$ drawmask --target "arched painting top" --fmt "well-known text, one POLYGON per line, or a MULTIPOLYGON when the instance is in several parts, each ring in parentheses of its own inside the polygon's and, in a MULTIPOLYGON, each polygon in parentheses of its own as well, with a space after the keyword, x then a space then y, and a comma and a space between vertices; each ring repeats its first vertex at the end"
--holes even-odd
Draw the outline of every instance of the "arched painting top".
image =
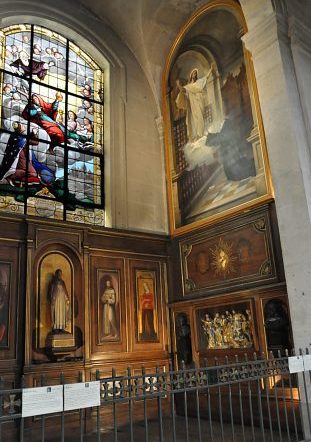
POLYGON ((165 127, 166 159, 168 180, 168 194, 171 234, 179 234, 218 221, 231 215, 272 199, 272 187, 258 98, 250 55, 244 48, 241 37, 248 29, 239 4, 232 0, 212 1, 200 9, 189 19, 175 39, 168 56, 163 75, 163 108, 165 127))

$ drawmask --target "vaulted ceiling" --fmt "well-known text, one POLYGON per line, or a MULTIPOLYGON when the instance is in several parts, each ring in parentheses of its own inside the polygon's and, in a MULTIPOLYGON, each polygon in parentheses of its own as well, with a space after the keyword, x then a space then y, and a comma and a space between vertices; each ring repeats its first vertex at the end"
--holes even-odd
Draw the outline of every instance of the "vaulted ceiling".
POLYGON ((207 2, 206 0, 110 0, 106 1, 90 0, 80 0, 80 5, 86 11, 109 25, 128 47, 135 56, 138 62, 144 71, 155 96, 160 107, 159 92, 161 89, 161 76, 166 57, 170 47, 182 25, 184 24, 194 11, 207 2))

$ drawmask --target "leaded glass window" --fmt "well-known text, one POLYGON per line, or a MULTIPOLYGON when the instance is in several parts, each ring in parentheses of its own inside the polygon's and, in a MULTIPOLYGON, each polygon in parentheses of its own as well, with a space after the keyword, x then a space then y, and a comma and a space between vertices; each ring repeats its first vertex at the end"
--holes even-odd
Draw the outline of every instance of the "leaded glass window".
POLYGON ((0 210, 20 214, 103 225, 104 221, 104 207, 103 102, 103 72, 91 58, 72 42, 52 31, 39 26, 25 24, 11 26, 2 30, 0 34, 1 63, 0 68, 1 93, 0 98, 1 113, 0 136, 0 210))

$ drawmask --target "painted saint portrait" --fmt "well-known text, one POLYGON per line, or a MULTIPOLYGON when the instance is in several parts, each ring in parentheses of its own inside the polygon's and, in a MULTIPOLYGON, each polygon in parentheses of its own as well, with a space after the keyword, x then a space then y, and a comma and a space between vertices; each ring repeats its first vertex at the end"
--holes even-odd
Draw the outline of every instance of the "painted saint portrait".
POLYGON ((169 162, 168 169, 171 196, 170 200, 172 228, 186 230, 185 226, 195 223, 198 225, 215 218, 224 212, 228 213, 241 206, 249 205, 269 195, 269 183, 266 176, 265 147, 262 142, 262 133, 259 108, 254 94, 255 86, 249 56, 244 52, 240 34, 242 24, 237 17, 236 11, 225 10, 215 6, 208 6, 195 22, 188 26, 170 54, 171 63, 166 73, 166 122, 169 135, 167 146, 169 162))
POLYGON ((106 341, 119 341, 120 339, 120 279, 118 271, 110 271, 98 270, 97 280, 98 278, 98 340, 100 344, 106 341))
POLYGON ((157 320, 156 290, 156 276, 154 271, 148 271, 136 270, 136 294, 137 316, 137 325, 138 329, 137 331, 138 341, 158 341, 157 320))
POLYGON ((10 282, 11 268, 9 263, 0 263, 0 348, 8 347, 9 309, 10 287, 10 282))

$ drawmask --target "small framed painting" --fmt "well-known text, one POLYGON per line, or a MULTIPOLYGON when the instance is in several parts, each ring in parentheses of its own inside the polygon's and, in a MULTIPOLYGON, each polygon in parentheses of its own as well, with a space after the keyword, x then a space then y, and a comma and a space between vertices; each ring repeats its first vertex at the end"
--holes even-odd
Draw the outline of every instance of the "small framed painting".
POLYGON ((153 270, 145 270, 135 269, 135 285, 136 291, 135 295, 136 301, 136 323, 137 331, 136 333, 138 342, 151 341, 156 342, 159 340, 158 333, 157 301, 157 283, 156 272, 153 270))
POLYGON ((97 269, 97 292, 98 294, 97 299, 98 303, 97 307, 98 315, 98 345, 108 341, 114 341, 119 342, 120 340, 120 272, 117 270, 97 269))

